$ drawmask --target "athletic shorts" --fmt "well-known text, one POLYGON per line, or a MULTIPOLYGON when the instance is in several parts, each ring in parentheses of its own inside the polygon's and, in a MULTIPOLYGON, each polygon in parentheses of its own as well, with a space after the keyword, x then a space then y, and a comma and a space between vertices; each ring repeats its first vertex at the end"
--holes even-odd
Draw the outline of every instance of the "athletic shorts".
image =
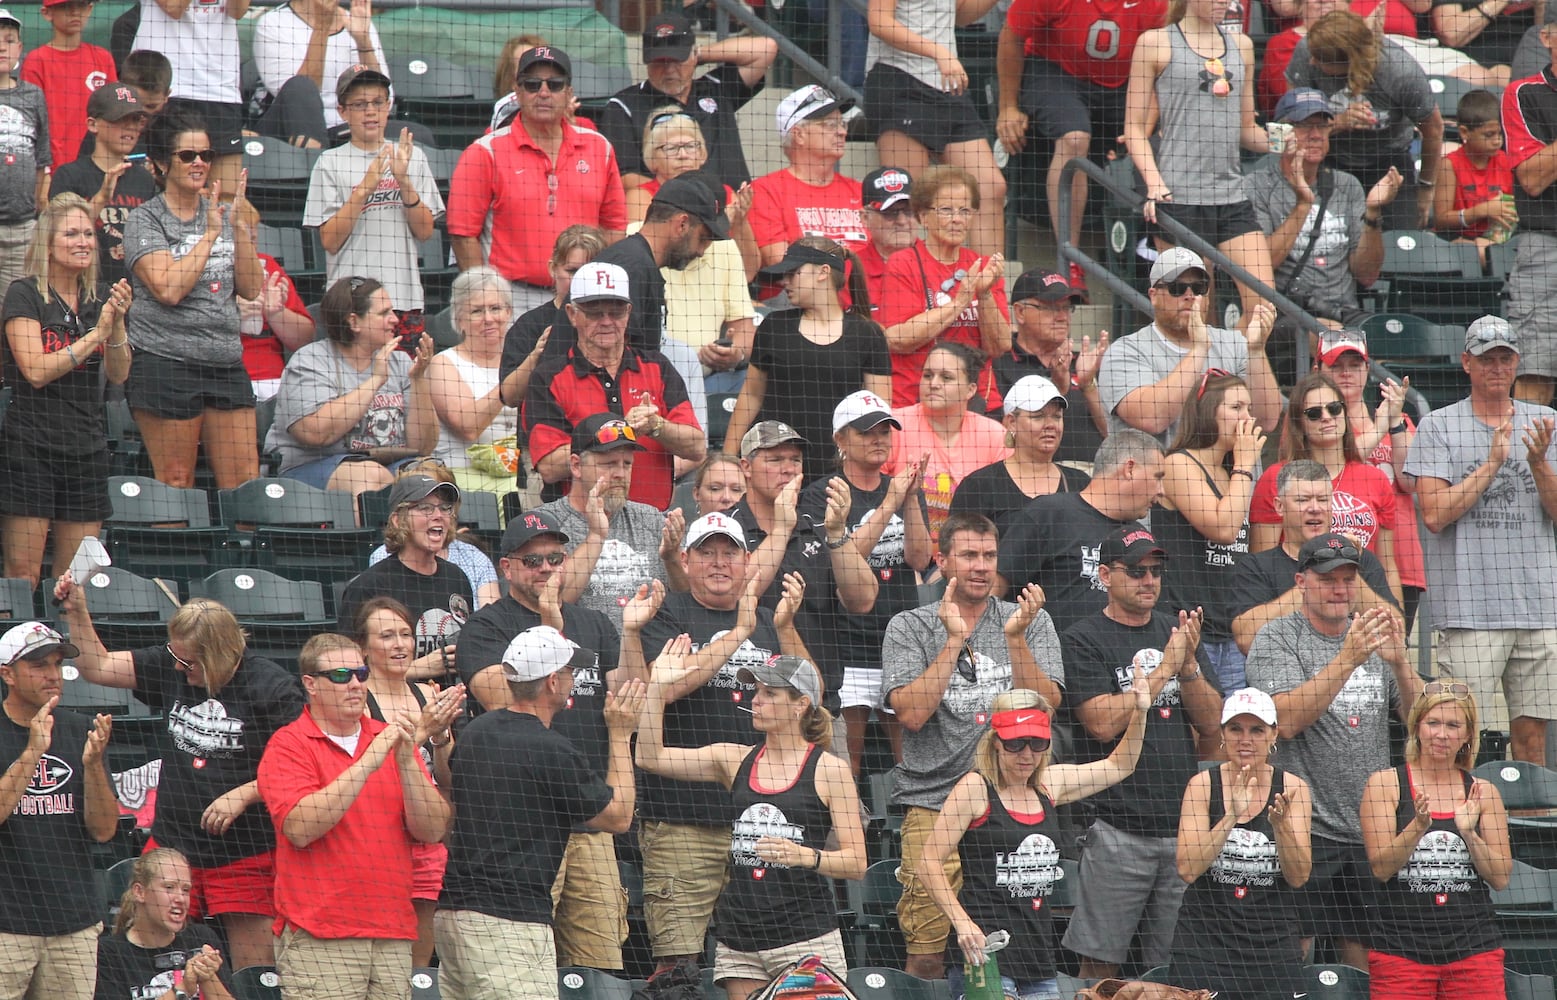
POLYGON ((256 404, 252 384, 241 362, 226 366, 171 359, 146 351, 138 351, 135 357, 126 386, 126 397, 132 411, 143 411, 160 418, 171 420, 190 420, 199 417, 208 409, 228 411, 254 408, 256 404))
MULTIPOLYGON (((112 510, 106 486, 110 470, 110 456, 99 441, 94 450, 84 450, 79 454, 62 455, 35 450, 22 441, 7 439, 0 448, 0 480, 8 485, 0 499, 0 514, 16 517, 45 519, 76 523, 98 522, 110 516, 112 510)), ((84 441, 85 448, 92 448, 94 442, 84 441)))
MULTIPOLYGON (((1164 213, 1217 246, 1249 233, 1262 231, 1251 204, 1245 200, 1233 204, 1210 206, 1176 204, 1169 202, 1159 203, 1158 210, 1164 213)), ((1160 227, 1151 226, 1152 234, 1169 242, 1177 243, 1175 239, 1160 227)))
POLYGON ((879 133, 894 131, 904 134, 939 154, 949 145, 988 139, 989 129, 969 94, 953 95, 935 89, 896 67, 878 64, 867 73, 864 90, 866 114, 879 133))
POLYGON ((242 155, 242 130, 244 106, 240 103, 230 103, 196 100, 185 98, 172 98, 167 101, 166 108, 179 108, 196 114, 205 122, 207 134, 218 156, 242 155))
POLYGON ((1367 944, 1369 912, 1375 905, 1377 883, 1373 878, 1364 847, 1359 844, 1346 844, 1314 836, 1312 840, 1312 866, 1310 878, 1298 893, 1300 933, 1304 936, 1322 936, 1367 944))
POLYGON ((1044 138, 1057 139, 1072 132, 1085 132, 1092 136, 1094 154, 1113 147, 1122 133, 1125 116, 1126 87, 1110 88, 1070 75, 1056 63, 1030 56, 1024 60, 1019 108, 1027 115, 1033 128, 1044 138))

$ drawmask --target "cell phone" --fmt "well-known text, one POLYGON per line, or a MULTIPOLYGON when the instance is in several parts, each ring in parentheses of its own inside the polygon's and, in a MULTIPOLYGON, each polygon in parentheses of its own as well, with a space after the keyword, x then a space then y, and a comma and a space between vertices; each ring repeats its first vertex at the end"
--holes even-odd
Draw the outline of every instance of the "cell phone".
POLYGON ((127 155, 126 160, 132 163, 141 163, 147 160, 147 154, 143 152, 134 152, 127 155))

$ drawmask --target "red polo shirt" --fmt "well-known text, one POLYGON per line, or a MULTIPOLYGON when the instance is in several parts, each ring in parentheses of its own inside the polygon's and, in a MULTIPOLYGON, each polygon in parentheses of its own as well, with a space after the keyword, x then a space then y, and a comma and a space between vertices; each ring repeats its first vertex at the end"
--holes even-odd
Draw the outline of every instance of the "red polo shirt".
POLYGON ((551 288, 552 280, 547 267, 557 235, 570 224, 591 224, 608 231, 625 231, 627 221, 624 194, 614 150, 597 131, 562 122, 563 141, 554 163, 530 137, 519 117, 509 126, 476 139, 461 155, 452 179, 446 214, 450 236, 481 237, 488 244, 488 262, 510 280, 551 288))
POLYGON ((392 758, 374 771, 343 816, 330 831, 305 848, 294 847, 281 831, 288 815, 303 799, 329 785, 356 760, 361 758, 385 724, 364 716, 355 754, 349 755, 323 733, 309 711, 305 710, 298 719, 277 731, 268 742, 258 769, 258 787, 277 831, 275 898, 277 935, 289 925, 320 939, 417 939, 417 920, 411 903, 412 837, 407 829, 397 761, 392 758))
MULTIPOLYGON (((604 369, 592 366, 577 349, 570 349, 567 357, 542 362, 532 377, 522 409, 522 417, 533 458, 536 462, 559 447, 570 447, 572 428, 590 416, 607 411, 622 415, 639 404, 642 394, 647 392, 663 417, 670 423, 699 427, 683 381, 672 365, 657 352, 642 353, 628 347, 619 372, 614 377, 604 369)), ((644 435, 637 439, 643 450, 636 453, 628 498, 664 510, 670 502, 674 485, 674 456, 657 441, 644 435)))

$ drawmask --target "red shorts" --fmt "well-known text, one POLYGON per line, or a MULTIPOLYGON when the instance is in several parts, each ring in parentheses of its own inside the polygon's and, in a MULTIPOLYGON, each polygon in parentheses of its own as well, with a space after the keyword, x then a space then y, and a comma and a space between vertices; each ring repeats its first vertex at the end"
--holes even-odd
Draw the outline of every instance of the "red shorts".
MULTIPOLYGON (((274 891, 275 869, 275 854, 273 850, 212 869, 191 866, 192 884, 189 919, 193 921, 203 917, 234 913, 275 917, 274 891)), ((146 850, 150 851, 158 846, 154 839, 148 838, 146 850)))
POLYGON ((444 873, 447 865, 448 853, 446 846, 442 843, 430 844, 418 842, 412 844, 412 899, 437 901, 441 891, 444 873))
POLYGON ((1500 948, 1443 965, 1421 964, 1402 957, 1369 950, 1370 996, 1406 1000, 1505 1000, 1504 951, 1500 948))

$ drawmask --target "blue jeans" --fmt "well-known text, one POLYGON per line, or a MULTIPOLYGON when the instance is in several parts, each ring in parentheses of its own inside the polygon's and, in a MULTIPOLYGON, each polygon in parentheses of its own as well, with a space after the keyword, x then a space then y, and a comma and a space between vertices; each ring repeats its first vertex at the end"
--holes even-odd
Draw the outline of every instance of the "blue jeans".
POLYGON ((1223 694, 1228 695, 1247 686, 1245 670, 1246 658, 1233 639, 1229 639, 1218 642, 1203 642, 1201 647, 1210 662, 1212 671, 1223 694))

